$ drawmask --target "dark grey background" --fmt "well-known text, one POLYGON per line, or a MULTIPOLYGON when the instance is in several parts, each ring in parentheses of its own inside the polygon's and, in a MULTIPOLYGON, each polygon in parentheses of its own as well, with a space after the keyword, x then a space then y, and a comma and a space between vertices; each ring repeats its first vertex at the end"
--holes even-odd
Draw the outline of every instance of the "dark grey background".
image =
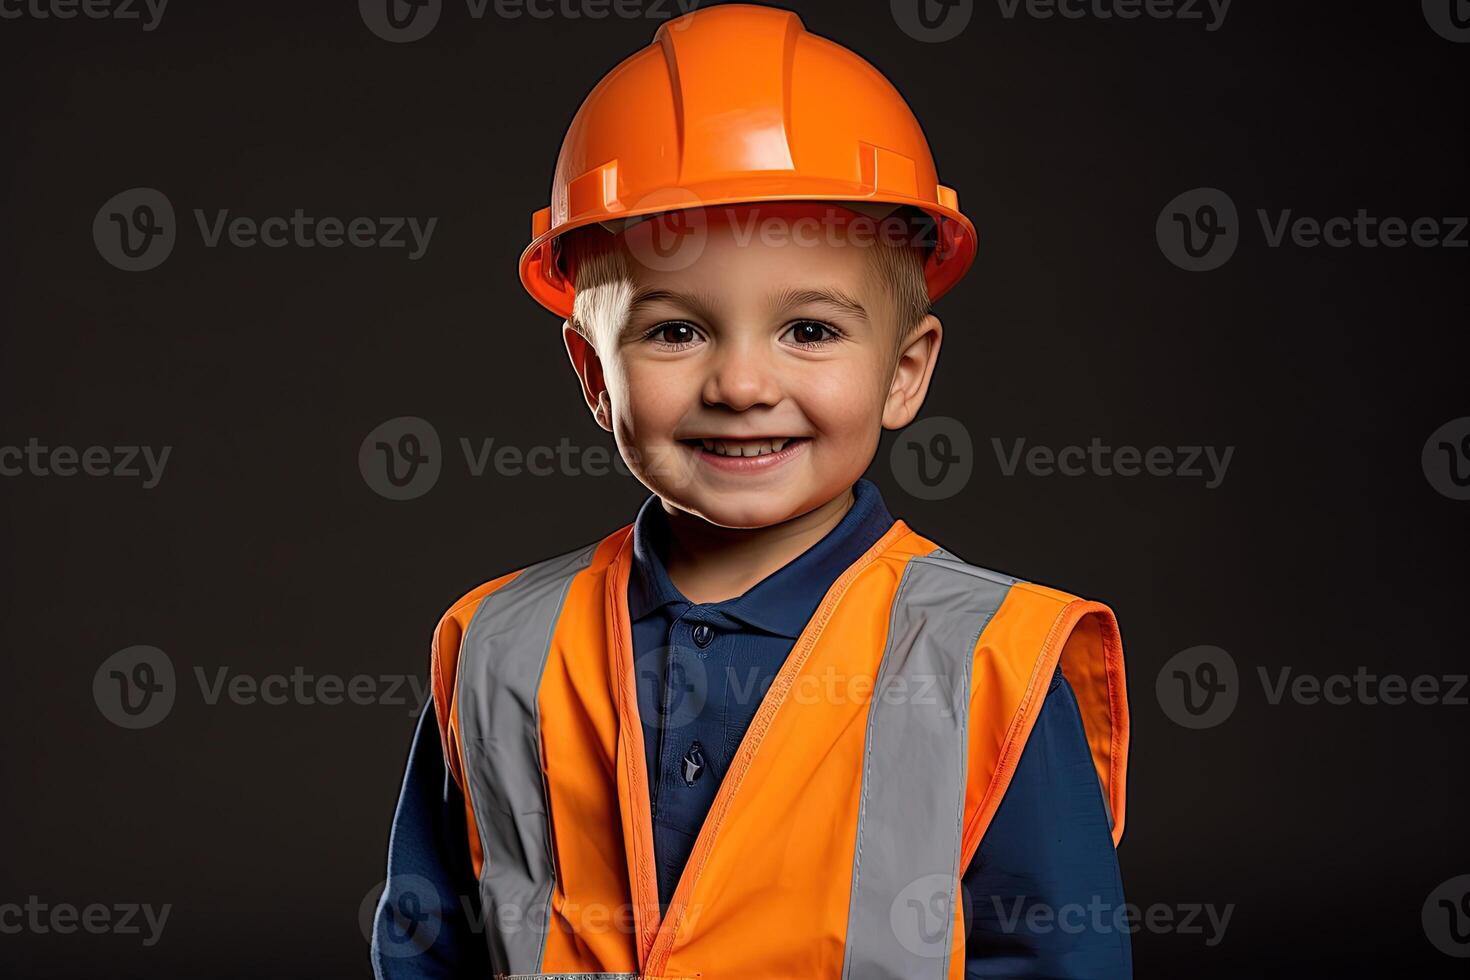
MULTIPOLYGON (((357 907, 382 874, 387 832, 413 722, 405 706, 206 706, 192 685, 192 668, 377 675, 426 671, 429 633, 446 605, 483 580, 597 538, 631 519, 646 491, 623 477, 470 477, 457 442, 611 445, 583 407, 552 317, 525 295, 514 273, 566 124, 590 85, 653 35, 658 19, 473 19, 453 0, 429 37, 393 45, 369 32, 353 3, 174 3, 155 31, 113 20, 0 20, 5 163, 0 352, 0 444, 173 446, 163 481, 23 476, 2 479, 0 789, 6 804, 0 902, 173 904, 161 943, 147 950, 132 936, 0 934, 0 975, 33 977, 368 976, 357 907), (411 263, 400 249, 203 248, 190 210, 251 214, 438 216, 426 256, 411 263), (114 727, 92 702, 92 676, 106 656, 137 643, 166 650, 186 683, 169 718, 142 732, 114 727), (374 494, 357 469, 358 446, 373 427, 400 414, 429 419, 445 443, 444 475, 428 495, 398 503, 374 494), (103 201, 135 186, 161 189, 179 212, 180 242, 160 268, 130 275, 102 260, 89 229, 103 201)), ((1437 884, 1465 872, 1466 706, 1266 705, 1256 666, 1311 672, 1465 673, 1464 555, 1469 505, 1438 494, 1421 470, 1420 448, 1439 425, 1467 414, 1464 249, 1267 248, 1254 209, 1313 215, 1467 215, 1466 47, 1432 32, 1418 4, 1234 2, 1219 31, 1181 20, 1007 19, 988 1, 956 40, 924 44, 897 30, 887 3, 793 3, 809 27, 866 55, 907 95, 982 242, 972 275, 938 305, 947 341, 925 414, 960 418, 976 442, 975 476, 960 495, 928 503, 903 492, 888 466, 888 435, 870 473, 895 513, 968 560, 1107 601, 1119 612, 1127 651, 1134 731, 1123 876, 1130 902, 1235 905, 1225 941, 1145 932, 1133 937, 1138 976, 1463 975, 1424 935, 1420 907, 1437 884), (1001 476, 990 439, 1084 445, 1094 435, 1115 445, 1232 445, 1236 455, 1220 489, 1187 479, 1001 476), (1221 270, 1189 274, 1164 259, 1153 226, 1166 201, 1201 185, 1227 191, 1246 226, 1240 248, 1221 270), (1244 675, 1239 708, 1220 727, 1192 732, 1167 720, 1153 688, 1167 658, 1199 643, 1229 650, 1244 675)))

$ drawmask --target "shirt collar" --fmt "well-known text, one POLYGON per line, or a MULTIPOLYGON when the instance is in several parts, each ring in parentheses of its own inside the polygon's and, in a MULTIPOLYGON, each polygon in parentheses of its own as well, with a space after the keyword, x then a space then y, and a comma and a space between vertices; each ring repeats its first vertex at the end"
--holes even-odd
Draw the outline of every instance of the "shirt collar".
MULTIPOLYGON (((853 485, 854 504, 843 517, 822 539, 738 597, 698 607, 721 613, 768 632, 794 639, 799 636, 833 582, 892 526, 895 519, 889 514, 877 486, 862 477, 853 485)), ((631 620, 635 622, 671 603, 690 604, 669 579, 661 556, 666 553, 668 523, 659 497, 651 494, 638 511, 634 524, 633 573, 630 577, 628 601, 631 620)))

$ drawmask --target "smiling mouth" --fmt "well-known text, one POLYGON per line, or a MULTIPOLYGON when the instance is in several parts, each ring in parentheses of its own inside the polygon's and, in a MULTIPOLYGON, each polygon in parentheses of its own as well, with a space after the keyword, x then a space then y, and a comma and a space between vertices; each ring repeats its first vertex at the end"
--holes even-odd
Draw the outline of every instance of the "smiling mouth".
POLYGON ((776 454, 789 446, 805 440, 806 437, 771 437, 752 439, 711 439, 705 438, 682 440, 686 445, 702 449, 710 454, 729 457, 756 457, 776 454))

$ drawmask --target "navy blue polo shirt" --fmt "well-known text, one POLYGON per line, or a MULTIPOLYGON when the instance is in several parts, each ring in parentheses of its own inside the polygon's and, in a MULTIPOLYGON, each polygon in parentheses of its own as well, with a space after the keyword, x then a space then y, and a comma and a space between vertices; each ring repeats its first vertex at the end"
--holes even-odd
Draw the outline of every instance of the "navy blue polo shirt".
MULTIPOLYGON (((643 724, 660 903, 667 906, 722 779, 768 687, 833 581, 894 524, 876 486, 863 478, 854 485, 854 505, 824 538, 736 598, 714 603, 691 603, 674 587, 665 570, 669 527, 659 497, 649 496, 634 522, 634 567, 628 584, 639 710, 643 724)), ((1102 797, 1074 694, 1058 669, 1010 783, 974 858, 962 877, 968 978, 1006 976, 1110 980, 1132 977, 1130 936, 1124 927, 1121 879, 1102 797)), ((419 722, 390 841, 387 893, 393 896, 395 879, 433 883, 441 898, 428 949, 405 956, 398 930, 380 906, 373 936, 373 964, 380 979, 488 975, 488 953, 476 917, 480 916, 465 834, 463 798, 446 770, 430 705, 419 722)))

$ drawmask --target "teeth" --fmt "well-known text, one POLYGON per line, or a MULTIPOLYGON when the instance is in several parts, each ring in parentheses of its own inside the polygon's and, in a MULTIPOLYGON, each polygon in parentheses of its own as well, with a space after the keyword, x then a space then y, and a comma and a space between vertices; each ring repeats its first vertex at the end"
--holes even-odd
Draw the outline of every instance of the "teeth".
POLYGON ((751 457, 779 452, 790 440, 789 436, 780 438, 759 440, 721 440, 701 439, 704 450, 718 455, 751 457))

